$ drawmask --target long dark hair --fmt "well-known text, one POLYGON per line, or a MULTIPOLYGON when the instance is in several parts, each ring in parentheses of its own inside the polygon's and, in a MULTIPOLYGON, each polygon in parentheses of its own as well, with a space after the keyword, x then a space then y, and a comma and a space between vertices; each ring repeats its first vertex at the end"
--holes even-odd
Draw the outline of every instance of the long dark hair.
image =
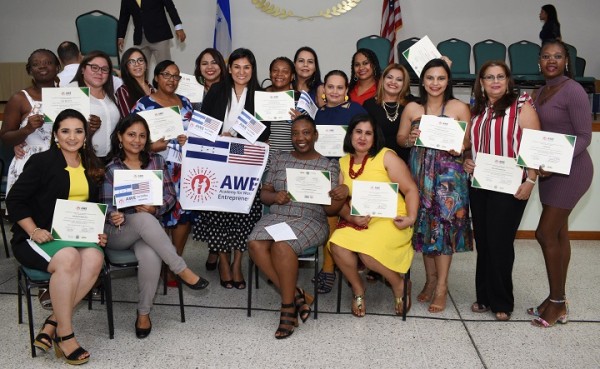
POLYGON ((121 76, 123 83, 127 88, 129 95, 128 102, 130 106, 134 106, 138 100, 146 95, 145 91, 135 78, 130 74, 127 63, 131 56, 135 52, 139 52, 142 56, 146 69, 144 77, 144 80, 147 80, 148 74, 148 64, 147 59, 145 55, 142 50, 138 48, 133 47, 126 50, 123 54, 121 58, 121 76))
POLYGON ((102 87, 105 93, 110 100, 114 103, 116 103, 114 86, 112 76, 113 65, 110 57, 106 53, 102 51, 96 50, 97 51, 92 51, 85 56, 80 63, 73 80, 77 82, 79 87, 86 87, 83 75, 83 71, 86 67, 90 61, 98 57, 105 59, 107 62, 109 70, 108 77, 106 82, 102 87))
POLYGON ((368 155, 372 157, 376 156, 379 152, 385 145, 385 139, 381 130, 381 128, 377 125, 375 120, 368 114, 356 114, 350 121, 344 138, 343 145, 343 151, 353 155, 356 151, 352 144, 352 135, 353 131, 359 123, 368 122, 370 123, 374 133, 373 140, 373 145, 368 151, 368 155))
POLYGON ((354 70, 354 65, 356 57, 360 54, 364 55, 367 59, 371 65, 373 72, 373 76, 376 84, 377 84, 381 75, 381 68, 378 59, 376 55, 372 50, 364 48, 359 48, 353 55, 351 65, 351 69, 349 89, 349 93, 353 90, 354 86, 358 83, 358 80, 354 70))
POLYGON ((89 135, 88 124, 86 119, 79 111, 72 109, 65 109, 58 114, 53 124, 51 138, 51 149, 60 150, 58 143, 56 141, 56 133, 60 128, 61 122, 69 118, 73 118, 81 121, 83 126, 85 137, 84 145, 78 150, 80 155, 83 166, 89 177, 99 182, 104 178, 104 167, 94 152, 91 142, 91 135, 89 135))
POLYGON ((557 12, 556 8, 553 5, 549 4, 542 6, 541 8, 547 15, 546 23, 555 23, 559 25, 560 25, 559 21, 558 20, 557 12))
MULTIPOLYGON (((321 73, 317 55, 314 49, 308 46, 304 46, 299 48, 296 52, 294 56, 293 63, 297 62, 300 53, 304 51, 311 53, 313 55, 315 63, 315 71, 311 78, 307 82, 307 86, 310 90, 308 92, 312 94, 316 94, 317 88, 323 83, 321 79, 321 73)), ((298 89, 297 83, 296 79, 292 82, 294 90, 298 89)))
MULTIPOLYGON (((231 68, 234 62, 239 59, 246 58, 250 63, 252 67, 252 71, 251 78, 247 85, 247 99, 253 99, 255 91, 259 91, 261 90, 257 75, 257 65, 255 57, 251 50, 244 48, 238 48, 231 53, 228 59, 227 69, 231 68)), ((231 105, 231 91, 235 86, 231 74, 227 71, 227 77, 223 81, 225 87, 222 91, 220 99, 227 102, 227 111, 231 105)))
POLYGON ((129 127, 136 123, 140 123, 143 125, 146 132, 146 142, 143 149, 140 153, 141 168, 143 169, 147 167, 150 160, 151 140, 149 127, 146 120, 138 114, 132 114, 120 120, 111 135, 111 150, 108 156, 110 158, 118 158, 122 161, 124 161, 126 156, 118 135, 123 136, 129 127))
POLYGON ((447 86, 444 92, 444 103, 454 98, 452 86, 452 78, 451 71, 447 63, 442 59, 433 59, 426 63, 420 75, 419 96, 420 104, 424 106, 427 104, 428 96, 427 92, 424 86, 424 77, 427 71, 432 68, 437 67, 443 67, 446 72, 448 76, 448 81, 447 86))
POLYGON ((565 43, 561 41, 556 39, 551 39, 553 40, 548 40, 543 43, 541 48, 540 49, 540 58, 545 48, 551 45, 557 45, 561 47, 563 49, 565 61, 565 69, 563 73, 566 77, 573 78, 572 69, 573 68, 569 69, 568 66, 569 65, 571 60, 569 50, 565 43))
POLYGON ((205 80, 201 74, 200 65, 201 67, 201 61, 205 54, 209 54, 213 57, 219 67, 221 71, 219 77, 219 81, 218 82, 223 80, 227 72, 227 68, 223 57, 221 53, 217 49, 211 48, 206 48, 198 56, 195 61, 195 66, 194 75, 199 83, 203 85, 205 84, 205 80))
POLYGON ((507 91, 502 97, 495 102, 493 108, 495 116, 504 116, 507 108, 512 105, 518 96, 514 89, 515 84, 510 70, 504 61, 498 60, 491 60, 493 61, 488 61, 482 65, 479 71, 478 76, 475 81, 474 90, 475 104, 472 110, 472 115, 479 115, 484 111, 488 102, 488 98, 484 91, 481 81, 485 75, 486 70, 490 67, 498 66, 502 68, 506 77, 507 85, 507 91))

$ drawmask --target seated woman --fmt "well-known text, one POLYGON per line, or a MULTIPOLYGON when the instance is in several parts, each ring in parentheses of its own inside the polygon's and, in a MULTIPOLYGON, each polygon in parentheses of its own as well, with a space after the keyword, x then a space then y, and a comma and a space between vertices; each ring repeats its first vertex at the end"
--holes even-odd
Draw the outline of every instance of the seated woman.
POLYGON ((280 323, 275 335, 277 339, 287 338, 294 332, 294 326, 298 325, 297 318, 298 312, 303 322, 310 316, 312 297, 296 286, 298 269, 298 256, 312 246, 325 244, 329 231, 326 217, 337 213, 347 197, 348 189, 345 185, 338 185, 339 167, 335 161, 329 160, 315 151, 314 144, 318 137, 315 124, 312 118, 302 115, 293 121, 291 134, 294 151, 283 153, 273 157, 263 183, 260 198, 263 203, 270 206, 270 213, 263 216, 249 235, 248 247, 251 258, 280 291, 282 304, 280 323), (330 195, 332 199, 331 205, 320 205, 292 201, 287 191, 286 168, 292 168, 330 171, 332 181, 330 195), (299 239, 275 242, 270 234, 265 230, 266 226, 277 224, 285 221, 292 229, 299 239))
POLYGON ((111 160, 106 168, 105 178, 101 193, 103 202, 108 205, 108 215, 105 230, 109 237, 108 248, 118 250, 133 249, 138 260, 138 275, 139 297, 137 316, 135 327, 137 338, 146 338, 151 331, 150 311, 160 276, 162 260, 177 275, 181 282, 195 290, 207 288, 209 282, 200 277, 187 267, 185 262, 177 253, 175 248, 159 222, 158 218, 169 212, 177 201, 173 182, 162 156, 150 152, 150 135, 147 122, 136 113, 120 120, 111 137, 111 160), (117 210, 112 201, 113 197, 114 171, 123 170, 163 170, 163 206, 141 205, 117 210))
MULTIPOLYGON (((352 314, 362 318, 365 314, 364 292, 365 288, 357 268, 358 257, 371 270, 381 274, 391 285, 395 299, 394 304, 396 315, 402 315, 404 284, 402 274, 407 272, 410 267, 414 252, 412 248, 412 226, 416 220, 419 200, 417 188, 405 163, 390 149, 383 147, 384 141, 381 131, 369 115, 357 115, 351 121, 344 140, 344 151, 349 154, 340 159, 340 182, 347 185, 352 190, 354 180, 398 183, 399 191, 396 218, 377 218, 354 216, 350 215, 350 206, 346 202, 340 212, 340 221, 330 240, 330 248, 335 262, 351 285, 353 293, 352 314)), ((406 309, 410 309, 410 284, 406 309)))
MULTIPOLYGON (((90 356, 89 352, 80 347, 73 333, 72 318, 74 308, 88 293, 97 279, 103 264, 103 253, 100 247, 77 247, 65 246, 53 252, 43 245, 53 240, 51 229, 56 199, 66 199, 78 201, 96 201, 98 197, 98 190, 104 171, 91 146, 85 142, 90 138, 85 116, 73 109, 66 109, 57 116, 52 128, 51 145, 48 150, 31 156, 6 199, 10 220, 15 223, 12 229, 13 235, 11 242, 14 256, 23 266, 45 271, 51 274, 50 283, 51 297, 53 312, 46 320, 34 342, 34 346, 48 352, 54 340, 56 357, 64 356, 68 364, 82 364, 88 361, 90 356)), ((104 247, 107 240, 106 234, 99 234, 98 245, 104 247)))

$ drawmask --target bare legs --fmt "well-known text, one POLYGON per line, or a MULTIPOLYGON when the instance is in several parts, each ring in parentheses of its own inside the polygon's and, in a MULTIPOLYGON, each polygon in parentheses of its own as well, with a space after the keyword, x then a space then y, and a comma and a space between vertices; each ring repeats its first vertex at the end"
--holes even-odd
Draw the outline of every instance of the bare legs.
POLYGON ((448 277, 452 259, 452 255, 423 255, 426 277, 426 283, 422 290, 417 297, 417 300, 421 302, 430 302, 428 311, 432 313, 437 313, 442 311, 446 308, 446 303, 448 287, 448 277))
POLYGON ((420 302, 430 302, 433 297, 437 283, 437 273, 435 265, 435 261, 433 256, 423 255, 423 259, 425 268, 426 276, 426 282, 421 292, 418 294, 417 299, 420 302))
POLYGON ((235 248, 233 256, 233 261, 231 261, 231 252, 219 252, 219 272, 222 286, 228 289, 235 287, 238 289, 244 289, 246 286, 242 270, 242 259, 243 253, 239 250, 235 248))
MULTIPOLYGON (((97 250, 92 248, 79 249, 71 248, 64 248, 56 253, 49 262, 48 271, 51 275, 50 283, 51 297, 54 312, 52 316, 58 324, 57 328, 47 325, 44 331, 53 338, 55 332, 59 338, 73 333, 72 319, 74 307, 86 296, 93 286, 97 279, 103 263, 103 254, 97 250)), ((60 343, 60 347, 67 356, 80 346, 74 338, 60 343)), ((89 357, 89 353, 84 353, 78 359, 89 357)))
POLYGON ((554 324, 558 318, 566 313, 566 308, 565 303, 550 303, 550 299, 556 301, 563 301, 565 298, 565 294, 568 266, 570 261, 571 251, 570 242, 568 238, 568 217, 571 213, 571 209, 561 209, 552 207, 547 205, 543 205, 543 209, 536 233, 536 238, 541 246, 545 261, 550 291, 549 298, 542 303, 539 308, 540 317, 549 323, 554 324))

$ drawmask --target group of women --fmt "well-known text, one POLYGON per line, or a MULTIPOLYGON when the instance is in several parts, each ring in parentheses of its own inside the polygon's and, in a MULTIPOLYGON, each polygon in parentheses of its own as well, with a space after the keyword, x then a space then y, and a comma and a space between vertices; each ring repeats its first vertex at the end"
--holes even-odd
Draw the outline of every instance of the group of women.
POLYGON ((91 114, 88 118, 73 110, 64 110, 49 128, 42 123, 41 88, 53 87, 60 67, 57 57, 49 50, 35 50, 26 66, 34 85, 14 95, 7 105, 0 136, 4 143, 14 146, 16 154, 9 171, 10 188, 6 205, 14 225, 13 252, 20 264, 52 272, 50 287, 53 310, 35 340, 35 346, 48 351, 52 346, 73 365, 89 361, 89 353, 75 341, 71 321, 73 309, 92 287, 102 266, 102 248, 133 249, 139 261, 139 298, 135 326, 136 336, 143 338, 151 332, 150 310, 163 261, 178 280, 194 289, 204 289, 209 283, 188 268, 181 256, 189 234, 209 245, 208 271, 218 268, 222 288, 245 289, 241 259, 245 250, 281 293, 281 316, 275 338, 289 338, 300 320, 307 321, 313 297, 297 284, 298 255, 315 246, 324 245, 324 265, 316 280, 320 294, 330 292, 335 279, 334 264, 341 270, 352 288, 351 314, 361 318, 366 312, 366 289, 359 272, 366 267, 372 280, 382 276, 392 288, 395 314, 403 314, 404 275, 410 268, 415 250, 423 253, 426 281, 416 300, 429 303, 428 311, 435 313, 445 310, 452 254, 473 249, 473 229, 477 248, 476 297, 471 310, 480 313, 491 310, 498 320, 509 320, 514 307, 512 276, 515 236, 528 198, 539 177, 543 209, 536 235, 543 249, 551 292, 539 306, 529 309, 534 325, 548 327, 569 319, 565 288, 569 257, 568 216, 591 183, 593 168, 586 148, 591 142, 591 114, 588 100, 582 88, 567 76, 568 51, 563 43, 553 39, 542 46, 539 63, 547 84, 533 95, 516 95, 509 67, 502 61, 489 61, 481 67, 474 86, 475 103, 472 109, 453 97, 451 72, 448 59, 433 59, 425 65, 420 77, 419 98, 410 95, 408 71, 399 64, 391 64, 381 72, 376 55, 368 49, 360 49, 353 55, 350 81, 342 70, 328 72, 322 82, 316 53, 309 47, 300 48, 292 60, 279 56, 269 66, 271 85, 266 91, 305 90, 319 108, 314 119, 295 108, 287 121, 269 123, 260 140, 274 145, 259 194, 255 198, 249 214, 183 210, 177 200, 182 166, 167 159, 180 152, 188 137, 183 135, 171 140, 151 136, 146 121, 135 112, 178 105, 185 130, 195 108, 223 122, 222 136, 238 136, 232 127, 243 108, 253 113, 255 92, 260 90, 255 57, 249 49, 235 49, 226 62, 216 49, 205 49, 196 60, 195 77, 206 87, 202 104, 194 104, 176 92, 181 77, 179 67, 171 60, 159 61, 149 84, 145 56, 139 49, 130 49, 123 54, 123 85, 115 93, 109 76, 113 64, 103 52, 92 52, 83 59, 72 84, 90 87, 91 114), (577 135, 577 142, 570 176, 553 174, 540 169, 524 169, 522 183, 514 195, 472 188, 467 184, 479 153, 516 157, 523 129, 527 128, 577 135), (53 206, 57 199, 106 202, 110 207, 103 235, 98 235, 98 247, 83 248, 65 247, 49 255, 42 245, 53 240, 50 230, 53 206), (163 205, 117 209, 112 206, 114 171, 120 169, 151 169, 163 171, 163 205), (398 183, 399 192, 396 218, 357 217, 351 214, 350 203, 354 179, 398 183), (421 118, 425 113, 469 122, 463 150, 447 152, 415 146, 421 118), (303 204, 292 200, 287 192, 286 168, 329 170, 331 176, 330 205, 303 204), (318 137, 317 125, 348 125, 343 144, 346 155, 338 160, 321 156, 314 148, 318 137), (285 221, 298 237, 291 241, 274 241, 264 227, 285 221), (263 204, 271 209, 263 215, 263 204))

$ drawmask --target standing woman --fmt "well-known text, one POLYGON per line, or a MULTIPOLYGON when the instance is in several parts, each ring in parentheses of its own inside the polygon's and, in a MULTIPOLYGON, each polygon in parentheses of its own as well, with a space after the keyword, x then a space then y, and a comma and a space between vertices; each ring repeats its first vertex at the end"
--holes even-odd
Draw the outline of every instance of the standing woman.
POLYGON ((593 163, 587 150, 592 138, 591 110, 588 96, 579 83, 569 78, 568 65, 570 59, 568 50, 563 42, 556 40, 548 42, 541 47, 539 65, 547 84, 536 91, 534 102, 540 119, 542 130, 546 131, 573 135, 577 137, 571 169, 569 175, 553 174, 540 170, 540 184, 539 193, 543 209, 536 232, 536 237, 542 248, 546 266, 550 290, 549 296, 536 308, 529 309, 528 313, 538 316, 532 323, 540 327, 550 327, 557 322, 566 323, 568 316, 568 308, 565 291, 571 250, 568 232, 568 217, 575 206, 590 187, 593 175, 593 163))
POLYGON ((414 97, 410 93, 410 78, 408 72, 405 67, 399 64, 390 64, 383 72, 382 77, 379 81, 376 96, 365 101, 363 107, 376 122, 381 129, 383 133, 385 141, 385 146, 395 151, 398 156, 408 164, 410 148, 401 147, 397 142, 396 137, 399 128, 401 115, 407 103, 413 101, 414 97))
POLYGON ((82 247, 64 246, 57 250, 51 251, 43 245, 53 240, 51 229, 56 199, 98 202, 98 191, 104 172, 103 167, 86 141, 89 141, 87 124, 84 115, 72 109, 67 109, 58 114, 52 128, 52 144, 47 151, 33 155, 28 161, 22 173, 7 197, 6 203, 10 219, 14 223, 11 243, 15 258, 24 266, 45 271, 51 274, 49 286, 51 293, 53 312, 45 321, 40 332, 35 338, 34 345, 44 351, 50 350, 53 344, 57 358, 64 356, 67 363, 75 365, 86 363, 90 356, 88 351, 80 347, 74 335, 72 318, 75 307, 86 295, 96 282, 104 261, 103 248, 108 240, 105 234, 99 234, 97 245, 82 247), (38 247, 31 247, 30 240, 37 243, 38 247))
MULTIPOLYGON (((347 76, 343 71, 337 70, 332 70, 325 77, 323 100, 325 101, 325 105, 318 110, 315 117, 315 121, 317 125, 348 125, 354 116, 358 114, 367 114, 360 104, 349 100, 348 95, 348 80, 347 76)), ((329 248, 326 244, 322 251, 324 256, 322 268, 317 277, 318 289, 318 293, 330 293, 336 278, 335 269, 335 264, 329 248)), ((331 235, 338 222, 338 215, 328 217, 331 235)))
POLYGON ((363 105, 366 100, 375 96, 376 94, 378 82, 381 75, 381 71, 377 56, 371 49, 362 48, 355 52, 352 58, 351 72, 349 90, 349 94, 350 100, 363 105))
POLYGON ((317 55, 314 49, 304 45, 297 50, 294 56, 295 73, 296 77, 293 83, 294 90, 301 91, 306 91, 310 96, 318 107, 322 107, 325 103, 322 97, 324 91, 321 79, 321 74, 317 55))
MULTIPOLYGON (((181 78, 178 66, 172 60, 163 60, 157 64, 154 70, 153 87, 157 90, 150 95, 141 98, 132 109, 132 113, 174 106, 179 107, 183 126, 185 131, 191 119, 193 109, 190 101, 185 97, 175 93, 181 78)), ((178 255, 181 256, 190 233, 193 216, 192 211, 182 209, 178 200, 170 211, 162 217, 162 223, 170 235, 178 255)), ((154 140, 151 146, 153 152, 164 154, 169 150, 174 150, 180 152, 187 139, 186 135, 179 135, 176 139, 166 140, 162 137, 154 140)), ((179 198, 181 174, 181 163, 167 161, 167 166, 175 188, 178 199, 179 198)), ((175 286, 174 280, 169 285, 175 286)))
POLYGON ((37 49, 29 56, 26 66, 26 71, 32 78, 32 85, 27 88, 16 93, 10 98, 5 107, 4 118, 0 131, 0 138, 5 146, 14 146, 21 145, 25 155, 15 156, 9 166, 6 190, 7 194, 20 175, 26 162, 33 154, 47 150, 50 146, 51 130, 44 126, 42 111, 42 88, 55 87, 57 75, 60 68, 60 63, 57 57, 52 51, 45 49, 37 49))
MULTIPOLYGON (((470 306, 473 312, 482 313, 491 309, 497 320, 505 321, 509 320, 514 307, 512 272, 514 260, 514 241, 525 207, 536 182, 537 175, 533 169, 523 170, 522 182, 515 194, 509 194, 470 187, 470 206, 477 249, 476 284, 477 300, 470 306)), ((474 88, 475 100, 469 133, 472 150, 465 152, 466 157, 463 167, 467 173, 472 174, 475 167, 476 156, 480 153, 496 155, 516 159, 523 128, 539 130, 540 124, 531 99, 526 92, 519 96, 514 92, 514 83, 508 66, 501 60, 485 62, 480 69, 474 88)))
MULTIPOLYGON (((293 82, 295 75, 293 62, 288 57, 276 57, 271 63, 269 67, 269 74, 272 85, 266 88, 266 92, 280 92, 293 90, 292 82, 293 82)), ((296 116, 297 113, 300 114, 300 112, 294 111, 290 113, 290 120, 269 122, 271 131, 269 138, 270 151, 279 150, 283 152, 289 152, 294 150, 291 139, 291 118, 296 116)), ((295 91, 294 96, 296 102, 299 97, 299 93, 295 91)))
POLYGON ((120 118, 119 111, 116 104, 113 80, 110 74, 113 68, 111 59, 107 54, 101 51, 92 51, 83 58, 77 70, 73 82, 69 86, 89 87, 90 93, 90 109, 89 126, 92 145, 97 157, 105 162, 110 149, 110 137, 120 118))
POLYGON ((427 311, 437 313, 445 310, 448 288, 448 278, 452 257, 455 252, 471 251, 473 247, 473 234, 469 217, 468 176, 463 170, 461 153, 414 146, 420 132, 418 126, 422 115, 427 114, 451 118, 461 121, 469 121, 470 115, 468 106, 453 97, 450 68, 444 59, 432 59, 424 67, 420 77, 420 102, 412 102, 407 105, 402 115, 397 138, 399 145, 406 147, 412 147, 409 166, 420 193, 419 210, 413 237, 413 245, 418 252, 422 252, 426 274, 426 283, 416 299, 421 302, 431 302, 427 311))
POLYGON ((557 11, 555 7, 550 4, 548 4, 541 7, 541 10, 539 15, 539 19, 544 22, 542 29, 539 34, 542 44, 547 41, 554 40, 561 40, 560 24, 558 20, 557 11))
MULTIPOLYGON (((221 286, 227 289, 246 289, 246 284, 242 272, 242 254, 247 248, 247 239, 255 224, 261 218, 262 208, 258 192, 250 209, 249 214, 207 211, 200 212, 200 220, 194 229, 194 239, 203 241, 208 243, 210 250, 219 252, 219 270, 221 286), (231 262, 231 254, 232 248, 234 255, 231 262)), ((231 128, 240 114, 244 109, 254 115, 254 93, 261 88, 257 76, 256 60, 253 53, 248 49, 240 48, 233 51, 228 60, 228 75, 223 81, 213 86, 205 97, 201 112, 223 121, 221 136, 237 136, 236 132, 231 128)), ((264 142, 269 137, 268 127, 258 140, 264 142)))
POLYGON ((128 116, 138 100, 154 91, 154 87, 147 81, 147 59, 140 48, 130 48, 124 52, 121 58, 121 65, 127 66, 121 69, 121 77, 123 81, 123 85, 118 88, 115 93, 117 105, 121 118, 128 116))

